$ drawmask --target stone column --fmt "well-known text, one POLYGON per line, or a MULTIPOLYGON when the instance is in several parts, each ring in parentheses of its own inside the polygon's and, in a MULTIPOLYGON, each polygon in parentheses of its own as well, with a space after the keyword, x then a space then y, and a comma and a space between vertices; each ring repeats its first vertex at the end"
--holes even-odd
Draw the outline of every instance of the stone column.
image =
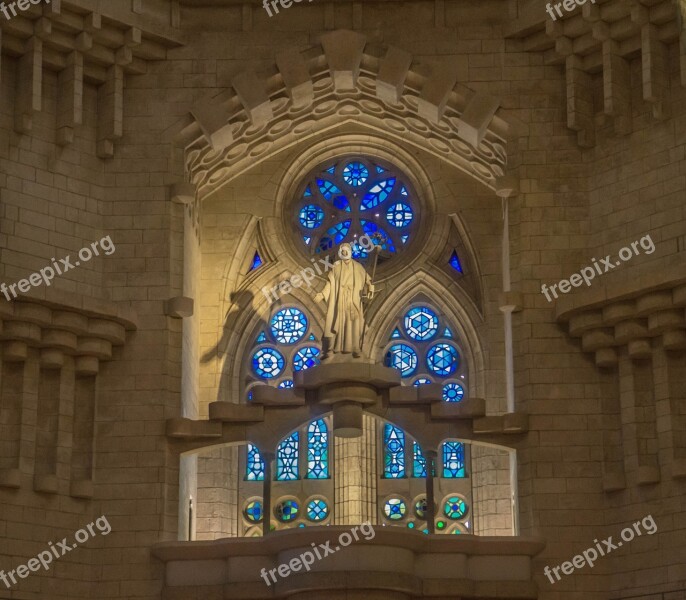
POLYGON ((337 525, 354 525, 367 521, 374 522, 376 513, 375 503, 376 491, 376 483, 375 470, 371 466, 375 464, 376 448, 376 429, 374 419, 368 415, 363 415, 363 435, 357 438, 346 438, 334 437, 335 443, 334 463, 335 491, 335 500, 334 520, 337 525))
POLYGON ((426 487, 427 507, 426 516, 427 526, 430 534, 435 534, 435 504, 434 481, 434 476, 437 458, 437 453, 434 449, 424 450, 424 454, 426 462, 426 487))

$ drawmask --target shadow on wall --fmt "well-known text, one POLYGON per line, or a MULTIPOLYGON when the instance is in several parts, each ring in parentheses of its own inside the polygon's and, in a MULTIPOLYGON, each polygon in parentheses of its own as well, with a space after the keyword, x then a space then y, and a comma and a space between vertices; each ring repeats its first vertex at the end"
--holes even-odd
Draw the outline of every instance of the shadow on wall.
MULTIPOLYGON (((245 290, 233 292, 230 297, 231 303, 230 307, 225 317, 221 336, 216 345, 203 354, 199 360, 203 365, 215 359, 220 362, 227 352, 227 348, 230 342, 237 323, 241 315, 248 311, 254 310, 253 305, 254 295, 251 291, 245 290)), ((225 363, 221 367, 220 381, 216 399, 218 401, 226 401, 231 398, 230 393, 230 383, 224 373, 225 363)), ((266 327, 267 323, 261 319, 259 323, 260 330, 266 327)), ((237 399, 236 403, 240 403, 237 399)))

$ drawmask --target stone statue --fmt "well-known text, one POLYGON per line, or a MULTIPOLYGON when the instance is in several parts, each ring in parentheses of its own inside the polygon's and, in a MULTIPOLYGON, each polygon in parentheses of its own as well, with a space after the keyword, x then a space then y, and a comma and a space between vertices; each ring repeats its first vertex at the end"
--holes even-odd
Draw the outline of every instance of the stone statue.
POLYGON ((364 328, 363 295, 366 300, 371 300, 374 292, 372 280, 362 265, 352 259, 352 249, 350 244, 346 243, 340 246, 339 253, 341 260, 337 260, 328 274, 328 280, 323 291, 315 296, 315 303, 324 300, 328 303, 322 353, 322 360, 330 359, 330 353, 339 354, 351 354, 355 359, 362 356, 361 346, 364 328))

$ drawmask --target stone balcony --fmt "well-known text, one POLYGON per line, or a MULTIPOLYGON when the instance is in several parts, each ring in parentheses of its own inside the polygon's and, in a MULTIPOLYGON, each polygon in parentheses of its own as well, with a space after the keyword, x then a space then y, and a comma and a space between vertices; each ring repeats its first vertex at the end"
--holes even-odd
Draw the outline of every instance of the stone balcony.
POLYGON ((357 532, 359 540, 337 551, 340 536, 353 530, 347 526, 334 526, 276 531, 264 538, 229 538, 212 541, 158 543, 152 548, 153 555, 165 564, 165 583, 162 595, 163 600, 219 599, 226 600, 261 600, 271 598, 346 600, 410 600, 422 598, 446 599, 533 599, 539 597, 532 573, 532 558, 544 550, 544 541, 532 538, 429 535, 396 527, 377 526, 373 536, 369 529, 357 532), (286 565, 314 546, 328 543, 333 552, 313 562, 308 573, 301 568, 282 578, 275 572, 276 583, 267 584, 261 573, 286 565))

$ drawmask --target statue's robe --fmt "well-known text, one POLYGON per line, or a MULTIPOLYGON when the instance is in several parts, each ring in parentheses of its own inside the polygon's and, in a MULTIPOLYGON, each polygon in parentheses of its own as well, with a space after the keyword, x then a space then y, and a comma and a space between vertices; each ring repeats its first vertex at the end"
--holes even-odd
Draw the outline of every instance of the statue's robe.
POLYGON ((338 353, 360 352, 360 347, 364 324, 364 314, 362 302, 362 293, 366 285, 371 284, 371 279, 362 265, 353 260, 346 261, 338 259, 328 274, 328 280, 323 293, 324 298, 328 305, 324 336, 330 338, 329 350, 338 353))

